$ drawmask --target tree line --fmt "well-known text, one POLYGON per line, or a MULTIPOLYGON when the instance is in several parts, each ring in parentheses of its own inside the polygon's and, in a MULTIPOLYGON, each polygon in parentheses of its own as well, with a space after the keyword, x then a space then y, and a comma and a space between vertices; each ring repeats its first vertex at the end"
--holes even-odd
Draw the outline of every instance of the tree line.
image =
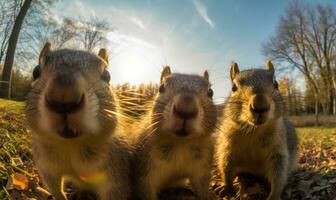
POLYGON ((299 113, 309 113, 314 112, 316 117, 316 122, 318 125, 318 117, 319 113, 328 114, 336 114, 336 77, 336 17, 335 10, 331 5, 303 3, 302 1, 293 1, 288 6, 284 14, 280 17, 276 31, 262 46, 262 52, 266 57, 278 62, 282 69, 284 74, 299 72, 297 77, 302 77, 306 83, 300 87, 294 84, 295 80, 285 80, 284 84, 287 88, 286 94, 287 99, 292 107, 290 112, 299 113))
MULTIPOLYGON (((287 112, 291 115, 310 114, 315 112, 317 124, 319 114, 336 114, 336 18, 335 9, 331 5, 306 3, 299 1, 292 1, 288 5, 284 13, 280 16, 276 30, 262 45, 262 54, 277 63, 281 72, 278 76, 282 77, 279 81, 280 89, 288 106, 287 112), (296 78, 288 76, 288 74, 297 74, 296 78)), ((107 33, 114 30, 107 20, 101 19, 94 16, 71 18, 55 15, 51 10, 58 1, 48 0, 0 0, 0 96, 6 98, 9 94, 12 98, 23 99, 29 87, 31 81, 30 76, 32 68, 37 64, 39 50, 46 41, 50 41, 56 49, 61 48, 72 48, 92 51, 107 44, 107 33)), ((121 96, 144 104, 142 95, 149 95, 148 91, 155 91, 157 86, 151 85, 141 85, 134 88, 128 84, 116 86, 121 96)))
POLYGON ((59 1, 49 0, 0 0, 0 67, 1 71, 0 90, 0 97, 9 98, 7 97, 22 98, 26 90, 15 91, 11 91, 10 88, 15 88, 18 83, 15 81, 13 76, 29 76, 32 69, 37 63, 39 52, 45 42, 48 41, 52 43, 55 49, 64 48, 71 48, 89 51, 93 51, 100 47, 104 46, 106 42, 106 34, 113 29, 106 19, 100 19, 94 16, 80 16, 77 18, 71 18, 56 16, 50 9, 59 1))

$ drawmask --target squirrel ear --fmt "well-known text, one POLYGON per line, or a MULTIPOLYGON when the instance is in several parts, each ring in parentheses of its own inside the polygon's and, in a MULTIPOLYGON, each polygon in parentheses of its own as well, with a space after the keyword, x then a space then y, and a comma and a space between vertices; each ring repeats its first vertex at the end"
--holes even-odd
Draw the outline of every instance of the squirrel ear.
POLYGON ((109 63, 108 54, 106 49, 105 48, 101 48, 99 51, 98 56, 103 59, 106 63, 108 66, 109 63))
POLYGON ((231 80, 233 81, 236 76, 240 71, 237 63, 233 62, 231 65, 230 74, 231 80))
POLYGON ((162 72, 161 71, 160 83, 162 83, 165 77, 171 74, 171 70, 169 66, 165 66, 162 72))
POLYGON ((40 53, 39 58, 39 65, 42 66, 44 65, 46 56, 50 51, 51 53, 51 44, 50 42, 46 42, 40 53))
POLYGON ((265 66, 265 69, 271 71, 274 75, 275 71, 275 68, 271 61, 272 60, 268 60, 265 66))
POLYGON ((203 76, 208 82, 209 80, 209 74, 207 70, 205 70, 203 74, 203 76))

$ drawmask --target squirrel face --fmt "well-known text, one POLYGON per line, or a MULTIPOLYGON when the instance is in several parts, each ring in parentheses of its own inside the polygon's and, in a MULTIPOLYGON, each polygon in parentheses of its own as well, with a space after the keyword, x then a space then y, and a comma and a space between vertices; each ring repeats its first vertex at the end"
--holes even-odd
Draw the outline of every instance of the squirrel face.
POLYGON ((238 122, 246 122, 253 126, 261 125, 270 120, 275 119, 282 115, 283 110, 283 101, 279 91, 278 90, 278 84, 274 76, 274 66, 269 60, 264 69, 253 69, 240 72, 237 64, 233 62, 230 72, 232 83, 232 92, 227 102, 227 112, 226 114, 238 122))
POLYGON ((154 103, 154 107, 152 113, 153 118, 152 123, 159 122, 158 127, 159 131, 170 136, 181 138, 190 138, 210 133, 214 128, 216 121, 216 111, 215 106, 212 100, 213 92, 210 87, 208 71, 206 71, 203 76, 182 74, 174 73, 172 74, 169 67, 165 67, 161 75, 161 85, 159 89, 159 93, 154 103))
POLYGON ((107 54, 105 49, 101 49, 98 57, 87 52, 64 49, 60 50, 52 51, 50 43, 47 43, 41 51, 39 61, 39 65, 35 67, 33 74, 34 80, 31 91, 28 96, 26 110, 28 122, 33 130, 40 135, 55 136, 69 139, 87 135, 88 134, 96 134, 102 132, 110 133, 114 128, 116 120, 113 114, 115 108, 113 95, 109 87, 110 76, 107 70, 107 54))

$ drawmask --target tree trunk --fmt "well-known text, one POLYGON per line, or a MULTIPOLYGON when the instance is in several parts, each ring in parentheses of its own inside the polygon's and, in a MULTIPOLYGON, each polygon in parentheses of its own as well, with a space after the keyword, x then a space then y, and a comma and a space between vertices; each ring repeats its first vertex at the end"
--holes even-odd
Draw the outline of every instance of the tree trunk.
POLYGON ((333 114, 333 110, 334 104, 333 106, 334 102, 334 93, 333 89, 330 89, 329 104, 328 115, 332 115, 333 114))
POLYGON ((319 126, 320 125, 319 120, 319 101, 317 96, 315 96, 315 126, 319 126))
POLYGON ((0 95, 3 97, 10 98, 10 91, 9 93, 10 88, 11 74, 14 61, 14 57, 17 43, 22 25, 25 18, 27 12, 31 4, 32 0, 25 0, 25 1, 18 14, 15 20, 12 31, 10 37, 8 41, 8 45, 4 64, 1 82, 0 95))
POLYGON ((333 115, 335 115, 336 113, 336 92, 334 89, 333 103, 333 115))

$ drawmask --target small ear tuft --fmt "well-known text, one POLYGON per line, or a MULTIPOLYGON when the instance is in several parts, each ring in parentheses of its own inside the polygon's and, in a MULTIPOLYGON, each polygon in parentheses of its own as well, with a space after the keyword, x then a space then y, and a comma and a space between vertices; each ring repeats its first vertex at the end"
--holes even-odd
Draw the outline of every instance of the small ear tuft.
POLYGON ((209 74, 207 70, 205 70, 203 74, 203 76, 208 82, 209 80, 209 74))
POLYGON ((232 82, 236 76, 240 71, 237 63, 233 62, 232 62, 230 71, 230 75, 232 82))
POLYGON ((169 66, 164 66, 163 70, 162 70, 160 79, 160 83, 162 83, 165 77, 171 74, 171 70, 169 66))
POLYGON ((98 56, 103 59, 106 63, 108 66, 109 62, 108 53, 106 49, 105 48, 101 48, 99 51, 98 56))
POLYGON ((274 75, 275 71, 275 68, 271 61, 272 60, 268 60, 265 66, 265 69, 271 71, 274 75))
POLYGON ((46 42, 40 53, 39 58, 39 63, 42 67, 44 65, 46 56, 50 51, 51 53, 51 44, 50 42, 46 42))

